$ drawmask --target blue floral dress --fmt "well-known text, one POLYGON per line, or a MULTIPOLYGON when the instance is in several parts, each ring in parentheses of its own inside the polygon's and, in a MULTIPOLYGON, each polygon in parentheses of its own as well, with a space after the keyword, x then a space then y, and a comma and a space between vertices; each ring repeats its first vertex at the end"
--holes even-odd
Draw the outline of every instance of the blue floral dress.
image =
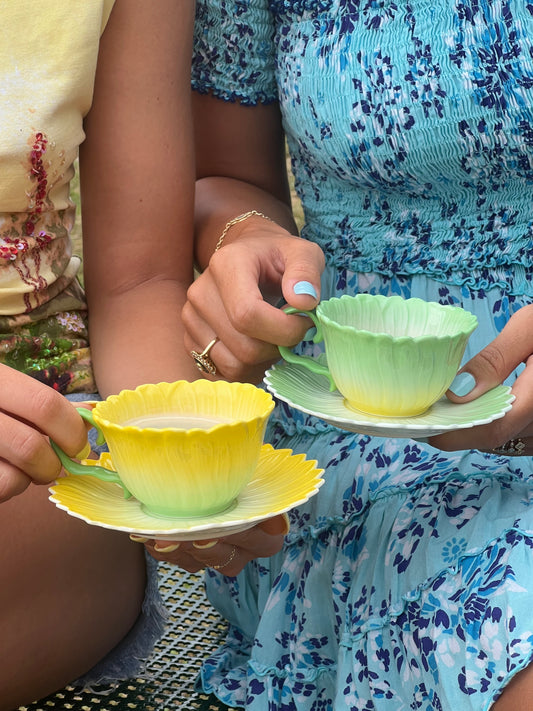
MULTIPOLYGON (((411 296, 461 306, 477 314, 480 325, 469 342, 468 359, 494 338, 513 312, 533 301, 533 5, 523 0, 323 0, 199 0, 192 87, 225 100, 251 104, 279 101, 306 221, 301 235, 320 244, 327 258, 321 296, 363 292, 411 296)), ((291 528, 283 550, 274 558, 254 561, 235 579, 210 571, 206 580, 210 598, 231 624, 221 649, 203 664, 202 685, 229 705, 244 706, 252 711, 347 709, 389 711, 487 710, 515 674, 529 664, 533 654, 533 461, 526 457, 511 458, 475 451, 444 453, 414 440, 377 438, 344 432, 280 404, 272 417, 268 438, 274 445, 305 453, 325 467, 325 483, 316 498, 291 513, 291 528)))

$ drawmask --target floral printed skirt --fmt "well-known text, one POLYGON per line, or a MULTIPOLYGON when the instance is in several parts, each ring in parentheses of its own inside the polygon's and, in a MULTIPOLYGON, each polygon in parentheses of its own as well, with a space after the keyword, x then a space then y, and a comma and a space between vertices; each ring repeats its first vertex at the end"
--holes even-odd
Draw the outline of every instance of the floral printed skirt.
POLYGON ((73 281, 70 285, 49 302, 27 314, 16 316, 0 316, 0 363, 4 364, 32 376, 63 394, 78 392, 92 392, 96 390, 91 364, 88 340, 87 312, 81 288, 77 281, 73 281))
MULTIPOLYGON (((489 709, 513 675, 530 663, 533 653, 533 460, 526 457, 511 458, 475 451, 444 453, 424 443, 405 439, 386 439, 344 432, 280 404, 270 421, 268 439, 275 446, 305 453, 325 468, 325 484, 311 501, 291 513, 291 529, 282 551, 272 558, 254 561, 235 579, 209 570, 206 580, 209 598, 230 623, 228 636, 221 648, 202 665, 202 687, 229 705, 244 706, 251 711, 355 709, 359 711, 479 711, 489 709)), ((393 293, 460 305, 476 313, 481 324, 471 338, 465 361, 491 341, 512 312, 533 299, 506 295, 495 289, 485 293, 435 283, 420 275, 406 280, 325 272, 322 299, 339 292, 393 293)))

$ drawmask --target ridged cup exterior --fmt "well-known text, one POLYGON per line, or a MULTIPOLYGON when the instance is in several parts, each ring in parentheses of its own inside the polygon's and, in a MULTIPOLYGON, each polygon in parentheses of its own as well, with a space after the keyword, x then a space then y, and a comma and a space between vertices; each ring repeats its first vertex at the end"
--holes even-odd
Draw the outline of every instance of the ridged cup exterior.
POLYGON ((349 407, 372 414, 388 416, 411 416, 423 413, 445 393, 457 373, 470 335, 477 325, 476 317, 459 307, 447 306, 414 298, 408 299, 361 294, 355 297, 342 297, 324 302, 316 309, 322 325, 329 369, 338 389, 345 397, 349 407))
POLYGON ((268 418, 274 406, 271 396, 259 388, 246 384, 198 380, 191 383, 186 381, 142 386, 132 391, 124 391, 97 405, 93 411, 94 419, 104 434, 115 466, 123 483, 151 514, 166 516, 205 516, 229 507, 249 481, 257 466, 268 418), (193 429, 189 430, 145 428, 122 424, 138 416, 176 414, 231 419, 208 429, 193 429))

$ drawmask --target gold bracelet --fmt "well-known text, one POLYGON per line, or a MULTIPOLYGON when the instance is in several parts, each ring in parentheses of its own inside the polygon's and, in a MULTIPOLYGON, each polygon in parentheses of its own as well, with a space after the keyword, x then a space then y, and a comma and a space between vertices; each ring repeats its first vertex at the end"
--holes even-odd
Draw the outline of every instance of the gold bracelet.
POLYGON ((271 218, 264 214, 255 210, 251 210, 238 216, 227 222, 219 238, 215 247, 214 252, 217 252, 222 246, 224 240, 230 228, 236 224, 245 220, 253 216, 258 216, 263 218, 269 221, 274 222, 271 218))

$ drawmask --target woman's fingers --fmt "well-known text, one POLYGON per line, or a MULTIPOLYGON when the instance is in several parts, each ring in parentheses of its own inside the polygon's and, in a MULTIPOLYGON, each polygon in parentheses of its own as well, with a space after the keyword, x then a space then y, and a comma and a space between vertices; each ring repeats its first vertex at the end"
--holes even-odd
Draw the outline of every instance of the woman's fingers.
POLYGON ((84 422, 75 409, 64 397, 52 389, 29 377, 4 365, 0 366, 0 500, 5 500, 23 491, 30 480, 36 483, 48 483, 57 477, 61 470, 61 464, 50 446, 49 437, 55 441, 71 456, 76 456, 87 443, 87 434, 84 422))
MULTIPOLYGON (((217 368, 216 377, 222 377, 230 381, 237 380, 252 382, 260 382, 266 369, 281 357, 276 346, 260 339, 249 337, 235 329, 226 312, 219 293, 210 273, 206 273, 199 277, 189 290, 189 299, 182 310, 182 319, 186 330, 185 337, 185 347, 189 352, 193 350, 201 352, 216 335, 218 340, 208 354, 217 368), (214 304, 213 308, 207 306, 214 304)), ((272 311, 277 312, 276 308, 268 306, 272 311)))
POLYGON ((186 329, 185 338, 185 347, 189 352, 193 350, 201 352, 216 335, 218 339, 208 354, 217 368, 216 377, 223 377, 229 380, 249 380, 253 382, 261 380, 264 370, 279 358, 279 353, 276 347, 266 342, 243 335, 234 329, 226 313, 215 284, 210 273, 206 272, 189 288, 189 298, 182 311, 182 319, 186 329))
POLYGON ((529 356, 525 362, 525 367, 517 378, 512 388, 512 392, 515 397, 511 410, 503 419, 502 424, 505 428, 502 434, 506 440, 519 433, 527 434, 531 429, 533 421, 533 356, 529 356))
POLYGON ((473 448, 488 451, 499 447, 510 440, 522 436, 526 438, 533 435, 533 355, 526 360, 526 366, 518 377, 513 386, 512 391, 515 399, 509 412, 505 416, 485 425, 446 433, 429 439, 430 444, 446 451, 453 451, 473 448))
POLYGON ((250 560, 257 558, 268 557, 280 551, 289 528, 288 518, 285 513, 273 517, 245 531, 220 539, 180 542, 149 540, 131 536, 132 540, 145 544, 154 558, 174 564, 191 572, 196 572, 202 568, 209 567, 231 577, 237 575, 250 560))
POLYGON ((178 567, 191 573, 195 573, 204 569, 205 565, 198 561, 185 548, 181 548, 183 544, 176 544, 166 541, 156 541, 150 540, 144 544, 151 556, 158 561, 165 562, 178 567))
POLYGON ((503 444, 490 450, 484 450, 494 454, 508 457, 525 456, 529 457, 533 456, 533 438, 521 435, 521 436, 508 440, 503 444))
MULTIPOLYGON (((72 457, 83 449, 87 440, 86 429, 83 421, 72 405, 66 398, 51 388, 26 375, 6 366, 0 365, 0 410, 7 416, 11 416, 38 430, 52 439, 72 457)), ((34 451, 30 442, 30 449, 34 451)))
POLYGON ((498 385, 504 382, 517 366, 525 362, 525 366, 513 385, 512 392, 515 397, 511 410, 503 417, 485 425, 447 433, 428 439, 431 444, 446 451, 460 450, 473 448, 488 451, 499 448, 507 442, 519 437, 528 438, 533 432, 533 304, 522 308, 513 315, 499 335, 461 369, 447 393, 449 400, 459 403, 471 401, 498 385))
POLYGON ((198 561, 203 562, 204 566, 219 571, 225 575, 236 576, 251 559, 245 551, 235 544, 229 543, 224 540, 213 541, 213 546, 206 548, 204 541, 193 542, 193 546, 196 550, 194 555, 198 561))
POLYGON ((522 308, 514 314, 497 337, 485 348, 464 365, 452 384, 447 394, 450 400, 457 402, 464 402, 473 400, 485 392, 502 383, 519 364, 526 361, 533 352, 533 304, 522 308))
POLYGON ((279 306, 282 296, 290 305, 304 309, 311 309, 316 305, 320 291, 320 275, 324 265, 323 252, 315 245, 289 235, 281 230, 281 234, 269 240, 252 237, 243 238, 226 246, 213 256, 208 268, 188 290, 188 301, 183 310, 182 317, 186 329, 185 344, 189 351, 204 348, 216 335, 219 340, 209 353, 217 368, 217 376, 232 380, 260 381, 267 368, 279 359, 278 345, 292 346, 301 341, 311 322, 299 315, 287 315, 279 306))
POLYGON ((259 523, 255 528, 264 531, 272 536, 284 536, 288 534, 290 529, 290 521, 288 513, 282 513, 264 520, 259 523))
POLYGON ((36 482, 45 483, 55 479, 61 471, 61 464, 51 448, 45 436, 35 428, 9 415, 0 412, 0 431, 2 435, 0 439, 0 458, 9 463, 16 469, 20 470, 36 482))
POLYGON ((287 303, 291 306, 308 310, 315 307, 320 299, 321 277, 325 264, 325 259, 322 250, 315 244, 304 240, 305 248, 298 242, 292 243, 286 253, 282 283, 283 295, 287 303))
POLYGON ((319 294, 320 286, 319 277, 322 252, 305 240, 292 236, 281 236, 268 242, 257 239, 240 240, 229 245, 214 256, 209 266, 221 297, 227 315, 234 329, 244 335, 277 345, 292 346, 300 340, 309 326, 298 316, 288 316, 275 305, 282 297, 296 307, 309 309, 316 305, 317 299, 308 293, 294 294, 294 283, 308 283, 319 294), (304 264, 305 271, 297 270, 300 263, 304 264), (283 294, 282 284, 288 294, 283 294))
POLYGON ((17 495, 22 493, 32 481, 25 473, 8 462, 4 460, 0 459, 0 503, 4 502, 17 495))

